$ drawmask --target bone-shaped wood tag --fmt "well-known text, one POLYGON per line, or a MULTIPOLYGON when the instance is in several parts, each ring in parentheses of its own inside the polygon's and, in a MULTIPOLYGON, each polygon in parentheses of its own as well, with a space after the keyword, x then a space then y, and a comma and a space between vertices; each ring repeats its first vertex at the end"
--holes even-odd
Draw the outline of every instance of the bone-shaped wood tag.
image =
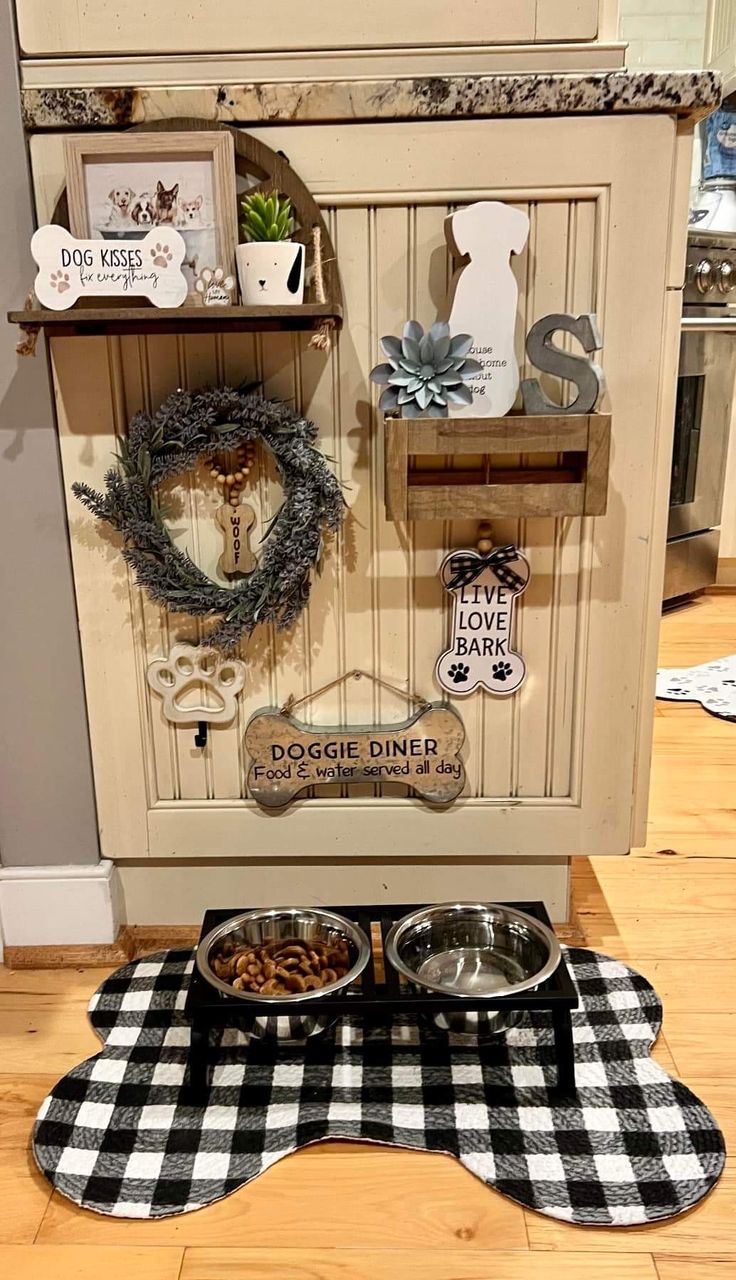
POLYGON ((180 268, 187 248, 184 239, 175 228, 167 226, 155 227, 139 240, 75 239, 64 227, 50 224, 40 227, 31 238, 31 252, 39 268, 34 285, 35 294, 42 306, 55 310, 69 309, 80 297, 109 296, 131 298, 146 297, 158 308, 171 308, 181 306, 188 294, 187 281, 180 268))
POLYGON ((459 756, 465 737, 464 725, 456 711, 434 703, 401 724, 330 728, 306 726, 278 709, 259 710, 251 719, 246 729, 245 746, 251 758, 247 781, 250 796, 265 808, 282 809, 309 786, 338 782, 398 782, 407 785, 420 797, 431 804, 448 804, 459 796, 465 784, 465 769, 459 756))
POLYGON ((516 547, 510 545, 493 549, 488 556, 474 549, 461 549, 448 555, 441 566, 440 575, 444 586, 453 596, 453 610, 450 645, 437 661, 436 676, 441 687, 456 696, 471 694, 479 685, 491 693, 506 695, 515 693, 526 677, 526 665, 522 656, 511 648, 515 599, 526 589, 530 574, 529 563, 516 547))
POLYGON ((252 572, 256 566, 256 559, 250 547, 249 540, 250 531, 256 520, 255 511, 247 504, 239 504, 235 506, 225 502, 215 513, 215 520, 224 533, 225 547, 217 565, 225 576, 246 575, 252 572))

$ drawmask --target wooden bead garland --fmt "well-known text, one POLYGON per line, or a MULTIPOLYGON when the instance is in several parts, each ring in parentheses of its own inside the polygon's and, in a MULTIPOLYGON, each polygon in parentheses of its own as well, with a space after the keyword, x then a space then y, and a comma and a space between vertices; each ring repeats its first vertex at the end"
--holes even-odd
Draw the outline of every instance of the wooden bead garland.
POLYGON ((210 470, 210 475, 222 491, 226 502, 235 507, 239 505, 241 493, 247 481, 249 474, 255 463, 255 442, 247 442, 226 455, 227 462, 222 461, 219 457, 214 457, 206 463, 210 470))
POLYGON ((477 550, 482 554, 489 554, 493 548, 492 531, 492 527, 489 521, 480 521, 478 528, 478 536, 476 544, 477 550))

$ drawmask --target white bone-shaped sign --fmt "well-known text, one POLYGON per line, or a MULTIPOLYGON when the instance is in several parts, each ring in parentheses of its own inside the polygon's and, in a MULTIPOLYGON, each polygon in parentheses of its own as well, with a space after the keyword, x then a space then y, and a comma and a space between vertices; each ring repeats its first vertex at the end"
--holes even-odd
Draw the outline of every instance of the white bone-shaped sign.
POLYGON ((31 253, 39 268, 34 285, 35 294, 42 306, 55 310, 69 309, 79 298, 108 296, 132 298, 145 297, 159 308, 174 308, 182 305, 188 295, 188 284, 180 268, 186 252, 185 239, 172 227, 156 227, 139 240, 76 239, 63 227, 51 224, 40 227, 31 238, 31 253))
POLYGON ((439 658, 436 665, 436 677, 442 688, 456 696, 470 695, 479 686, 494 694, 506 695, 515 693, 526 677, 526 665, 522 656, 511 649, 511 641, 515 601, 526 588, 530 574, 529 563, 516 547, 510 545, 494 549, 487 555, 473 549, 458 550, 445 557, 440 572, 443 585, 454 596, 450 646, 439 658))
POLYGON ((245 683, 245 665, 239 660, 226 658, 215 649, 181 643, 173 646, 167 658, 157 659, 150 663, 147 670, 147 681, 152 690, 163 698, 163 713, 166 720, 175 724, 188 724, 202 722, 214 724, 227 724, 233 720, 237 712, 237 698, 245 683), (181 700, 194 690, 201 690, 209 699, 209 704, 192 705, 181 700))
POLYGON ((245 744, 251 760, 247 781, 250 796, 266 808, 281 809, 290 803, 299 792, 310 786, 339 782, 399 782, 411 788, 419 797, 433 804, 448 804, 460 794, 465 784, 465 771, 459 753, 466 736, 462 720, 452 708, 432 704, 398 725, 324 728, 307 726, 275 708, 257 712, 246 727, 245 744))

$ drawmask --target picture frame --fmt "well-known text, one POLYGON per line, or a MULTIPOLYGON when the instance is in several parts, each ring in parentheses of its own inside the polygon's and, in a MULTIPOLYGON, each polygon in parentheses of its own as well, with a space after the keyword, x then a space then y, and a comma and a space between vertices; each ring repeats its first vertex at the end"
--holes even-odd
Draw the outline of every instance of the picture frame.
POLYGON ((144 132, 73 136, 64 138, 69 228, 73 236, 84 239, 139 240, 153 229, 173 227, 183 235, 188 250, 182 266, 189 291, 184 305, 203 306, 202 294, 194 286, 203 269, 221 269, 226 276, 235 276, 235 251, 238 242, 234 145, 230 132, 221 131, 144 132))

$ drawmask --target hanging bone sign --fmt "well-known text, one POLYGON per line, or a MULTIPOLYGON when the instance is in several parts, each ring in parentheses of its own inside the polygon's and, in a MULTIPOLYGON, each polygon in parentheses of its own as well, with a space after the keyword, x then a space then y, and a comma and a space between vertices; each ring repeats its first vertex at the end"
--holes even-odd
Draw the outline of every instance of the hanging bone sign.
POLYGON ((255 512, 248 504, 242 503, 235 505, 228 502, 219 507, 215 514, 216 522, 222 530, 225 543, 223 552, 218 562, 218 567, 225 577, 246 576, 255 570, 257 562, 249 543, 250 532, 256 520, 255 512))
POLYGON ((441 567, 440 574, 444 587, 454 597, 450 646, 440 656, 436 665, 436 677, 442 688, 456 696, 468 695, 480 687, 493 694, 508 695, 519 689, 526 676, 526 665, 522 656, 511 648, 511 641, 515 603, 528 584, 530 573, 528 561, 514 545, 492 549, 489 554, 473 549, 463 549, 448 554, 441 567))
POLYGON ((267 709, 254 714, 247 727, 244 743, 251 759, 247 780, 249 796, 266 809, 283 809, 305 788, 331 783, 396 782, 405 784, 428 803, 440 805, 451 803, 463 790, 466 775, 459 754, 466 736, 462 720, 452 708, 429 704, 405 722, 394 725, 325 728, 306 726, 283 710, 267 709))

